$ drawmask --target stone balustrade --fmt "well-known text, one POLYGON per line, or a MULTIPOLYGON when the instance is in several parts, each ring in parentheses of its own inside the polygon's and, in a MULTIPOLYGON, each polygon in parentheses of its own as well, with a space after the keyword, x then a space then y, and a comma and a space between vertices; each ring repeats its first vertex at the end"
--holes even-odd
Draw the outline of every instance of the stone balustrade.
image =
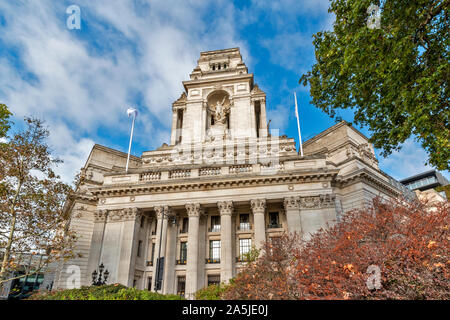
POLYGON ((173 170, 169 172, 169 178, 172 179, 176 179, 189 178, 191 175, 191 170, 189 169, 185 170, 173 170))
POLYGON ((230 166, 229 172, 231 173, 229 174, 247 173, 251 173, 253 170, 253 165, 249 164, 244 164, 242 165, 236 165, 230 166))
POLYGON ((161 172, 143 172, 145 173, 141 173, 140 176, 139 180, 142 181, 154 181, 161 180, 161 172))
POLYGON ((205 168, 201 168, 199 171, 199 176, 210 176, 221 175, 221 167, 207 167, 205 168))

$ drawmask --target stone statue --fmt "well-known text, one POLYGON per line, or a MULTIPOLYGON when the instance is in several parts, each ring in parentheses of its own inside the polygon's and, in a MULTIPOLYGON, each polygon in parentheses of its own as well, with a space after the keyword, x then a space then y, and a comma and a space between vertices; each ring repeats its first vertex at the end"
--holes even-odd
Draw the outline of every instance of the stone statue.
POLYGON ((218 139, 226 139, 230 136, 228 135, 227 122, 227 116, 230 111, 230 106, 224 106, 226 98, 225 96, 222 101, 217 101, 216 105, 212 107, 208 106, 208 110, 211 114, 215 124, 212 124, 207 133, 207 141, 214 141, 218 139))
POLYGON ((222 125, 226 124, 227 117, 226 117, 229 111, 229 107, 224 107, 224 105, 226 97, 225 96, 221 102, 217 101, 216 106, 212 108, 209 108, 214 120, 214 127, 217 123, 217 125, 222 125))

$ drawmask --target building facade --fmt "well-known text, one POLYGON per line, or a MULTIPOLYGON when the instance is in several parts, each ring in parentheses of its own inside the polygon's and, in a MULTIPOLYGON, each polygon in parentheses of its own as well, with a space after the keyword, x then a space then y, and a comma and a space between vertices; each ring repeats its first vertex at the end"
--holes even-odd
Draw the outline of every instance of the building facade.
POLYGON ((449 184, 448 180, 437 170, 430 170, 401 180, 399 181, 409 189, 415 191, 426 192, 430 192, 435 191, 444 199, 448 199, 445 189, 449 184))
POLYGON ((303 143, 304 156, 298 155, 294 139, 279 135, 277 131, 269 128, 266 111, 266 94, 258 87, 243 61, 238 48, 202 52, 189 80, 183 82, 184 91, 172 106, 172 129, 170 142, 153 151, 144 152, 141 157, 131 157, 129 171, 125 172, 126 154, 95 144, 83 170, 77 194, 67 202, 67 210, 71 211, 70 227, 77 231, 79 237, 76 249, 80 257, 60 264, 54 287, 65 288, 72 285, 73 274, 67 271, 69 266, 78 266, 81 279, 80 285, 91 285, 91 273, 102 263, 109 272, 108 283, 117 283, 165 293, 183 294, 190 299, 198 289, 213 283, 227 281, 236 275, 245 262, 245 254, 253 247, 260 248, 263 242, 280 236, 285 232, 299 232, 306 240, 317 230, 338 223, 341 215, 348 210, 365 206, 374 196, 395 197, 405 192, 405 187, 381 171, 378 166, 373 147, 365 136, 346 122, 341 122, 303 143))

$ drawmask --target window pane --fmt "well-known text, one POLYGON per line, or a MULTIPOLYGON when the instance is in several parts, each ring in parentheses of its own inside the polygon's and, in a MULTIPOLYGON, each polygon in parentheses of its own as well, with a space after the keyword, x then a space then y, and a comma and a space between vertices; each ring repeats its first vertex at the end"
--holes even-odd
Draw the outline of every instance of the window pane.
POLYGON ((210 259, 214 259, 216 260, 220 259, 220 244, 221 246, 220 240, 211 240, 210 243, 210 259))
POLYGON ((211 285, 219 285, 220 283, 220 275, 208 275, 208 286, 211 285))
POLYGON ((251 247, 251 239, 240 239, 239 241, 240 255, 241 259, 245 257, 243 256, 248 253, 250 251, 251 247))

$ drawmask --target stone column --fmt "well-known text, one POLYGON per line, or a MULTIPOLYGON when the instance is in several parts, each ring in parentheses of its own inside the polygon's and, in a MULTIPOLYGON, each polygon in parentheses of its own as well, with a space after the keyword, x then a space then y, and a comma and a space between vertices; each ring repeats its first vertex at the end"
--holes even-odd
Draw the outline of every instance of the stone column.
MULTIPOLYGON (((170 223, 170 218, 169 221, 166 232, 167 232, 167 237, 165 253, 165 262, 163 282, 163 294, 173 294, 175 272, 176 248, 176 242, 177 228, 176 224, 170 223)), ((170 208, 166 207, 165 214, 174 218, 175 218, 174 214, 170 208)))
POLYGON ((137 208, 127 208, 122 211, 123 226, 118 269, 117 276, 117 281, 122 284, 131 287, 133 284, 137 252, 137 247, 138 237, 137 239, 139 225, 138 221, 139 221, 141 214, 137 208))
POLYGON ((220 212, 221 220, 221 281, 228 282, 229 279, 233 277, 233 254, 232 230, 232 222, 231 217, 234 209, 232 201, 224 201, 217 204, 220 212))
POLYGON ((199 244, 198 240, 199 236, 199 220, 202 209, 199 203, 193 204, 186 204, 186 208, 189 218, 187 251, 186 274, 186 290, 185 294, 187 299, 193 299, 195 293, 198 289, 198 268, 199 244))
POLYGON ((168 207, 158 206, 154 208, 157 216, 157 227, 155 247, 155 252, 153 270, 153 284, 152 288, 154 292, 155 291, 157 279, 156 274, 157 267, 158 257, 164 257, 166 245, 167 233, 167 217, 164 213, 166 207, 168 211, 168 207))
POLYGON ((266 199, 254 199, 250 201, 254 219, 254 233, 255 247, 260 250, 266 240, 265 221, 265 217, 266 199))
POLYGON ((297 197, 288 197, 284 199, 284 205, 287 219, 288 229, 289 232, 296 232, 300 234, 302 234, 302 229, 300 211, 300 197, 296 196, 297 197))
POLYGON ((172 108, 173 113, 172 116, 172 127, 170 144, 173 145, 175 145, 177 136, 177 117, 178 113, 176 108, 172 108))
POLYGON ((267 137, 268 134, 267 129, 267 125, 266 106, 266 102, 265 98, 264 98, 260 100, 260 106, 261 110, 260 115, 260 129, 262 129, 262 135, 259 136, 261 137, 267 137))

